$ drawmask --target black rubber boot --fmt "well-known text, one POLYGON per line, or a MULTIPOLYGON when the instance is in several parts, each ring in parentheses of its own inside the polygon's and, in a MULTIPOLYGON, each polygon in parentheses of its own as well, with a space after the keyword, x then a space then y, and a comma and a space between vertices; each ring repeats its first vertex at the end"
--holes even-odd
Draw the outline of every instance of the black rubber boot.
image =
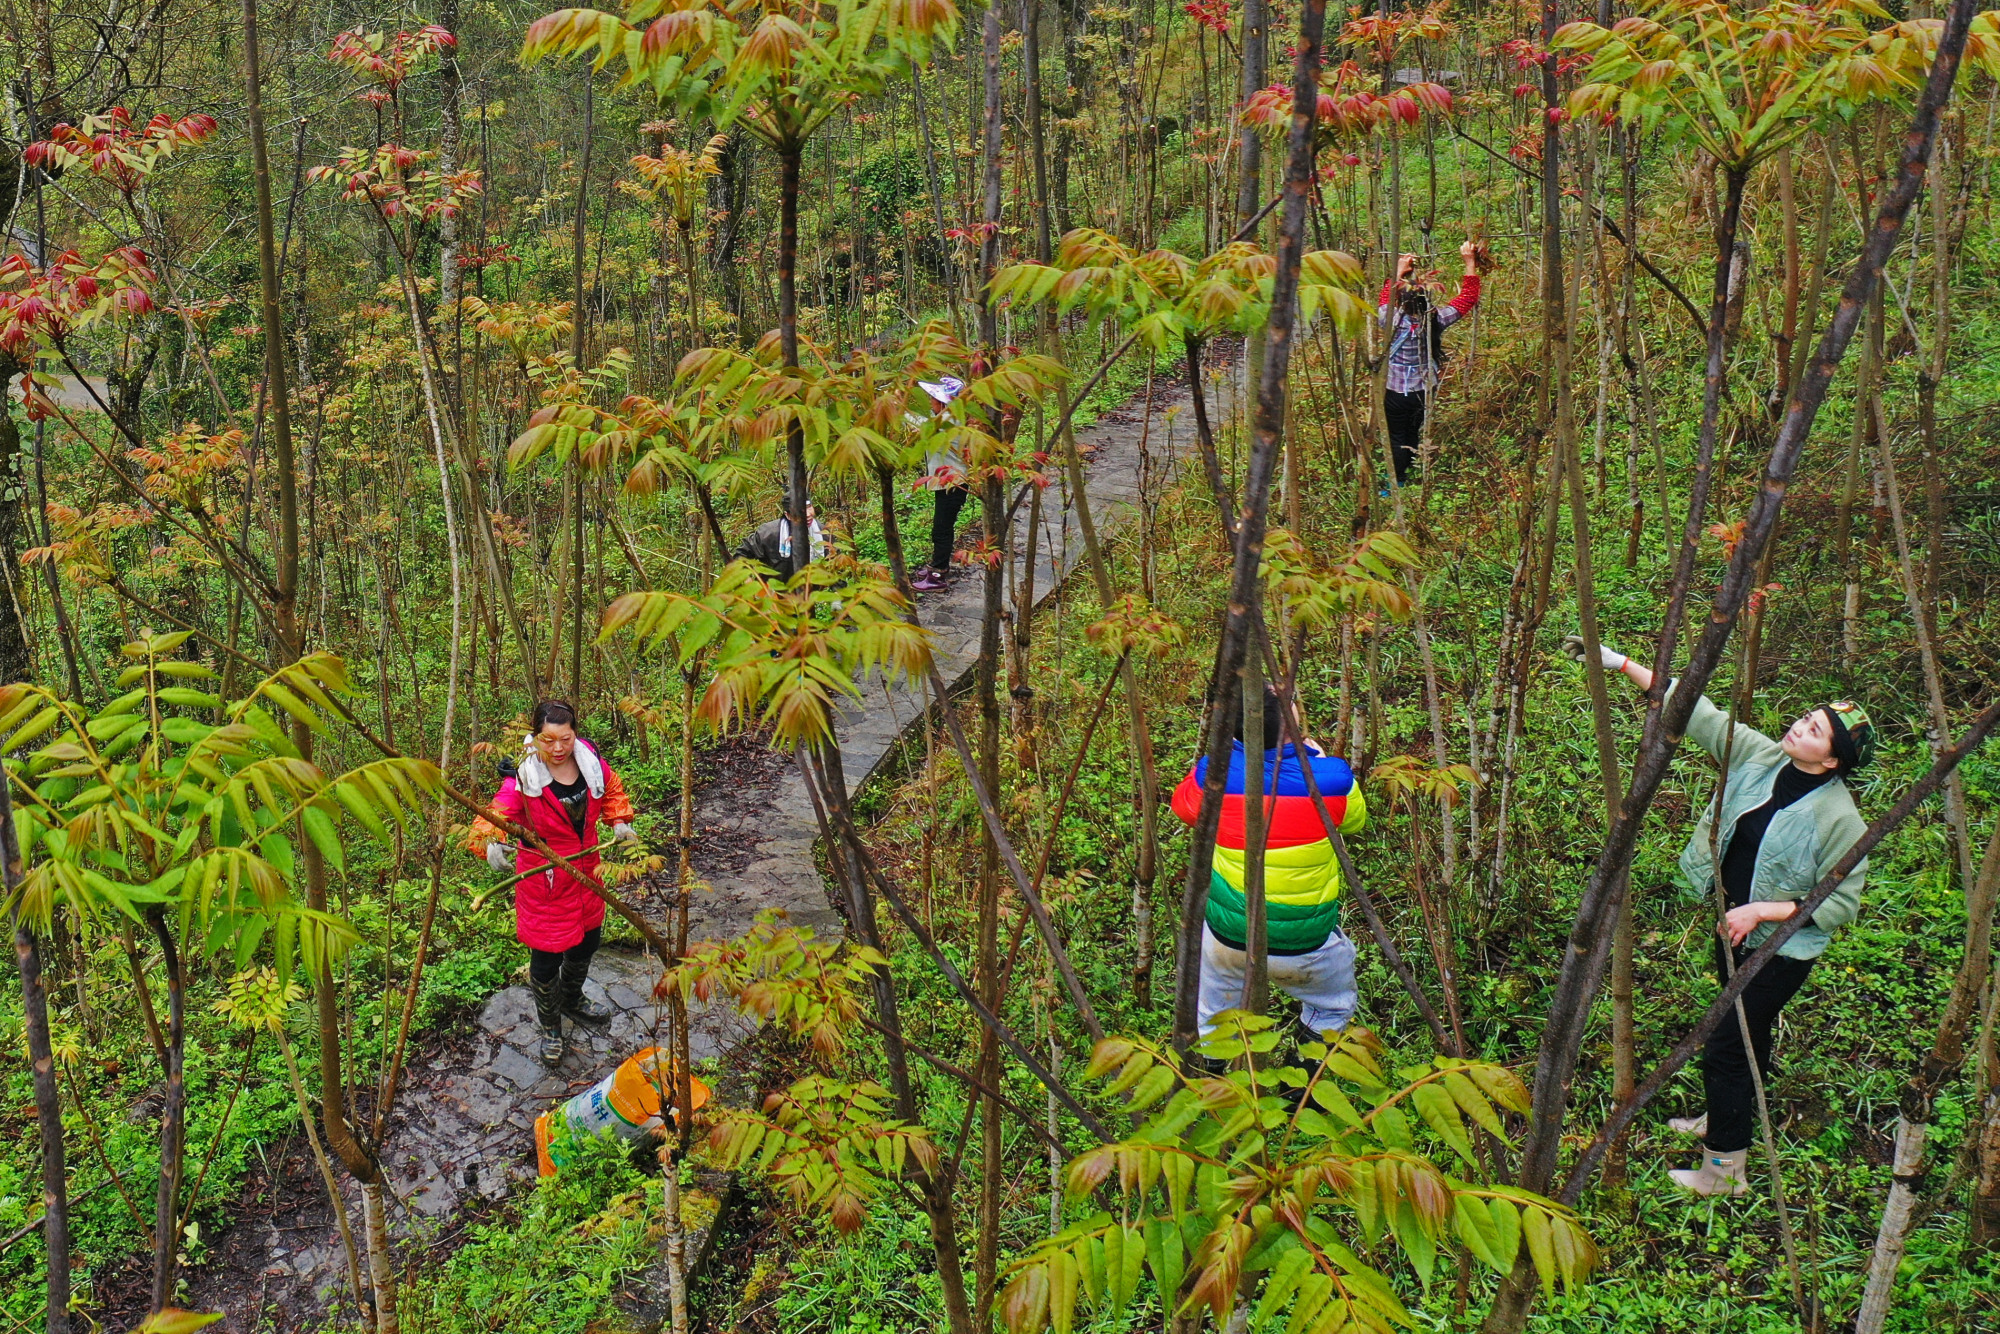
POLYGON ((565 954, 560 975, 560 1009, 562 1014, 581 1023, 598 1026, 608 1023, 613 1014, 612 1008, 602 1003, 591 1000, 584 995, 584 985, 588 975, 590 956, 586 954, 577 959, 565 954))
POLYGON ((545 981, 531 978, 531 989, 534 996, 539 1043, 538 1057, 546 1067, 553 1069, 561 1063, 566 1051, 560 1004, 560 978, 550 978, 545 981))

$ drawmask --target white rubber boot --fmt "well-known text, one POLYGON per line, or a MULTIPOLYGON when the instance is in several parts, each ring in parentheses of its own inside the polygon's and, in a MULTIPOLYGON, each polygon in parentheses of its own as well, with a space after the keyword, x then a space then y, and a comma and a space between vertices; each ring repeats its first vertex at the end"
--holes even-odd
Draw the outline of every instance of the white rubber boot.
POLYGON ((1735 1197, 1747 1194, 1750 1188, 1746 1176, 1747 1149, 1729 1153, 1711 1151, 1704 1146, 1702 1163, 1698 1168, 1669 1170, 1668 1175, 1675 1184, 1698 1196, 1712 1196, 1725 1195, 1735 1197))
POLYGON ((1681 1135, 1698 1139, 1704 1138, 1707 1132, 1708 1116, 1706 1112, 1697 1117, 1683 1117, 1671 1118, 1667 1124, 1670 1130, 1681 1135))

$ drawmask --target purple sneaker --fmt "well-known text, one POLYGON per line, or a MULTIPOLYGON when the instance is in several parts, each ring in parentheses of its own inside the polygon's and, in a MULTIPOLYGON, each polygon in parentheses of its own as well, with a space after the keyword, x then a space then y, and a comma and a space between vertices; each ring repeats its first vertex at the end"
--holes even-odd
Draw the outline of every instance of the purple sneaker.
POLYGON ((942 572, 930 566, 919 567, 911 581, 911 586, 915 591, 924 592, 942 591, 947 588, 947 580, 942 572))

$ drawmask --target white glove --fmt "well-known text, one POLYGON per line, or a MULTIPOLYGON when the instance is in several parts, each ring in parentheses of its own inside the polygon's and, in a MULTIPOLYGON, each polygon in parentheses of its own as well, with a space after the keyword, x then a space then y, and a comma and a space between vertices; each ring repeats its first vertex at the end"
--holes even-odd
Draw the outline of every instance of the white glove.
MULTIPOLYGON (((1628 660, 1627 656, 1600 642, 1599 647, 1600 662, 1606 671, 1614 672, 1621 671, 1628 660)), ((1564 652, 1581 664, 1584 660, 1587 647, 1582 635, 1573 634, 1565 637, 1562 646, 1564 652)))
POLYGON ((487 862, 496 871, 507 872, 514 869, 514 850, 508 845, 495 839, 486 845, 485 854, 487 862))
POLYGON ((637 835, 634 826, 628 822, 619 822, 613 825, 613 841, 629 843, 637 841, 637 835))

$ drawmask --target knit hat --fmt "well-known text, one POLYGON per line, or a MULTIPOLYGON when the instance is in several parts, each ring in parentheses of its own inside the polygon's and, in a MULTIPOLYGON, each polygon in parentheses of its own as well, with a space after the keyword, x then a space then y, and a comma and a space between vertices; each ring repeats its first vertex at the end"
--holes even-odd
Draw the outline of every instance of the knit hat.
POLYGON ((1821 706, 1829 721, 1832 734, 1832 751, 1838 763, 1838 772, 1843 775, 1865 766, 1872 758, 1875 747, 1875 730, 1865 710, 1852 701, 1835 701, 1821 706))

